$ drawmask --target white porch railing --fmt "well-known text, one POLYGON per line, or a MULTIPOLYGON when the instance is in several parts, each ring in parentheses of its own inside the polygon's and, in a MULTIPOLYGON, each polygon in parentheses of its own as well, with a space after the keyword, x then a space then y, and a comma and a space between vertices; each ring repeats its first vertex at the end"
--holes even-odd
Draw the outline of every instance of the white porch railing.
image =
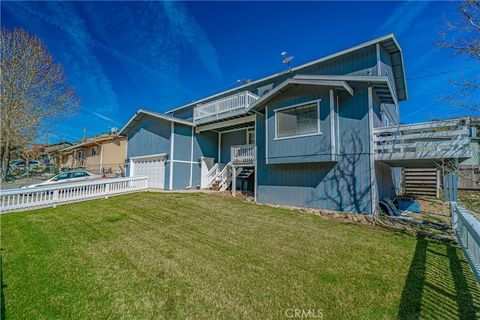
POLYGON ((469 145, 470 141, 470 133, 468 127, 457 121, 436 121, 413 124, 376 128, 373 131, 374 137, 375 160, 420 159, 441 159, 469 157, 471 152, 469 145))
POLYGON ((220 191, 225 191, 230 185, 232 181, 232 171, 235 169, 231 162, 224 166, 223 170, 221 170, 217 177, 217 179, 221 181, 220 182, 219 187, 220 187, 220 191))
POLYGON ((480 283, 480 221, 467 210, 463 207, 452 201, 450 205, 452 221, 452 227, 460 245, 473 271, 478 282, 480 283))
POLYGON ((231 149, 231 155, 232 163, 237 164, 253 164, 255 160, 255 145, 253 144, 248 144, 246 145, 242 145, 232 146, 231 149))
POLYGON ((104 179, 99 180, 75 183, 68 183, 51 186, 20 189, 11 189, 0 192, 1 203, 0 212, 13 211, 58 205, 72 202, 81 201, 121 194, 146 190, 148 186, 148 177, 128 177, 126 178, 104 179))
POLYGON ((204 118, 214 116, 215 119, 219 119, 226 113, 234 111, 241 109, 245 109, 249 107, 252 103, 259 99, 259 97, 252 93, 248 91, 244 91, 239 93, 216 100, 209 102, 205 104, 201 104, 197 105, 194 109, 194 121, 204 118))
POLYGON ((215 179, 218 175, 220 168, 218 163, 216 163, 205 176, 204 178, 205 180, 205 187, 203 188, 210 188, 215 179))

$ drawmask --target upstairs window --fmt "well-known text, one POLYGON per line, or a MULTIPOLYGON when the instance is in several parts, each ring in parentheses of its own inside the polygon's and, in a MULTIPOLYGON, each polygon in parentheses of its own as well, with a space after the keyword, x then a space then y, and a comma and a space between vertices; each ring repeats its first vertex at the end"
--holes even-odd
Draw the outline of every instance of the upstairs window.
POLYGON ((320 130, 319 109, 320 101, 316 101, 292 107, 283 108, 275 111, 276 139, 279 139, 291 137, 319 134, 320 130))

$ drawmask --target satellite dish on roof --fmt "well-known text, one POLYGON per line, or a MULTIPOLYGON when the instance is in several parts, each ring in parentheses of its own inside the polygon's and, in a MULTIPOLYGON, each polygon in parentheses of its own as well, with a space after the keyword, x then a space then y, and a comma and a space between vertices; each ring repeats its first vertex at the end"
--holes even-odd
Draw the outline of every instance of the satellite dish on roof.
POLYGON ((112 127, 111 129, 111 133, 116 134, 118 132, 118 128, 116 127, 112 127))
POLYGON ((287 56, 287 52, 285 51, 284 50, 281 54, 283 58, 281 62, 289 67, 289 70, 291 73, 292 69, 290 64, 294 57, 295 56, 287 56))

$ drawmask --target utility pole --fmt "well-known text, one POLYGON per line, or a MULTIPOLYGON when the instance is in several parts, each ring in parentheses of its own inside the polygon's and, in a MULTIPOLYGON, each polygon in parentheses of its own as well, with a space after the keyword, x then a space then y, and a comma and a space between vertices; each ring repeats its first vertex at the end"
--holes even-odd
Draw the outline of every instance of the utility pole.
POLYGON ((84 126, 83 138, 83 142, 86 142, 86 132, 87 128, 85 127, 84 126))

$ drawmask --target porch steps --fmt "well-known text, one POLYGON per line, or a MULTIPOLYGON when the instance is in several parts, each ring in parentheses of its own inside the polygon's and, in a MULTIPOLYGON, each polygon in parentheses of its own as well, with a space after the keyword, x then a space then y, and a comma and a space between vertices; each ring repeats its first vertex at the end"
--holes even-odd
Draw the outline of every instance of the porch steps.
POLYGON ((253 174, 254 170, 253 168, 242 168, 242 170, 237 176, 237 178, 242 179, 247 179, 253 174))
POLYGON ((220 191, 221 187, 220 185, 222 181, 221 179, 217 179, 213 181, 211 185, 208 189, 214 191, 220 191))

